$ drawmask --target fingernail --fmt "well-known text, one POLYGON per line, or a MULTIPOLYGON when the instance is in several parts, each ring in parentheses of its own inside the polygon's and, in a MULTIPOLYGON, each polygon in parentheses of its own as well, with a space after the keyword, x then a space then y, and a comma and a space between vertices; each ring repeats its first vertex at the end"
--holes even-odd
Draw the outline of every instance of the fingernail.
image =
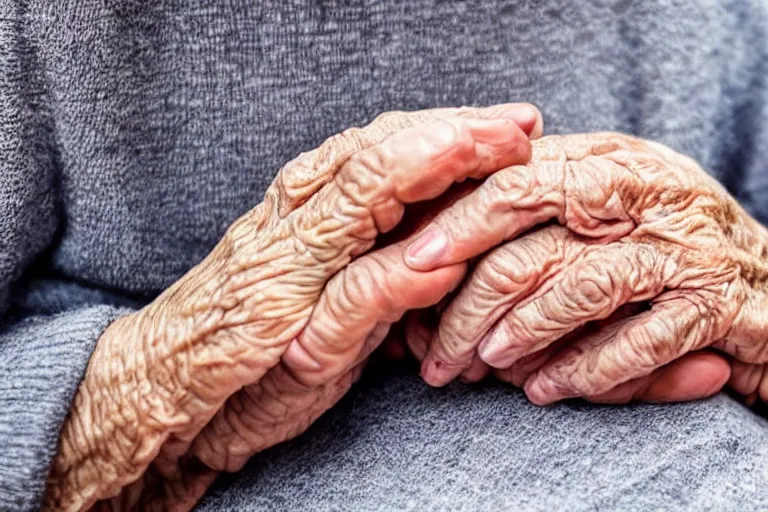
POLYGON ((405 260, 407 265, 414 270, 420 270, 424 271, 433 269, 439 263, 440 259, 445 253, 448 247, 448 238, 443 229, 436 225, 432 225, 422 232, 408 247, 405 254, 405 260))
POLYGON ((542 381, 542 377, 538 377, 529 378, 524 387, 525 394, 531 402, 536 405, 543 406, 548 405, 556 401, 559 399, 550 392, 545 391, 545 387, 552 389, 554 388, 551 386, 545 386, 542 381))
POLYGON ((507 347, 508 335, 503 327, 500 325, 496 327, 483 338, 478 347, 478 354, 483 361, 489 365, 496 368, 503 368, 509 366, 505 364, 508 354, 505 354, 507 347))
POLYGON ((513 120, 523 132, 530 136, 535 127, 538 120, 538 112, 536 108, 528 104, 521 105, 517 105, 509 109, 509 118, 513 120))
POLYGON ((297 339, 294 339, 283 354, 282 359, 285 364, 294 369, 306 371, 316 371, 322 369, 322 365, 311 356, 302 346, 297 339))
POLYGON ((455 378, 456 368, 440 361, 430 358, 423 361, 421 375, 424 381, 431 386, 436 387, 443 387, 455 378))

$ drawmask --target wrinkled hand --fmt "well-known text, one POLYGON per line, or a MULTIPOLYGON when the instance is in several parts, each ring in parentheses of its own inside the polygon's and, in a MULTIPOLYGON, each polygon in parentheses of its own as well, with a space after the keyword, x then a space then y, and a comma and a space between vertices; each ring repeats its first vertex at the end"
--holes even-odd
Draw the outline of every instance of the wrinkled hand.
POLYGON ((115 321, 100 338, 61 434, 59 451, 50 473, 46 497, 46 509, 79 510, 100 501, 103 508, 147 507, 188 509, 220 470, 240 468, 250 454, 298 434, 338 398, 356 377, 358 365, 405 306, 424 307, 455 285, 464 269, 460 263, 417 277, 411 298, 400 303, 399 291, 414 272, 382 273, 392 259, 402 259, 402 246, 389 247, 347 265, 372 247, 378 234, 391 230, 401 220, 405 204, 437 197, 455 181, 483 177, 506 166, 527 162, 530 146, 525 132, 541 133, 540 115, 528 106, 507 105, 485 109, 441 110, 383 115, 366 128, 349 130, 289 163, 279 174, 262 203, 235 222, 209 256, 140 313, 115 321))
MULTIPOLYGON (((301 433, 318 417, 340 399, 358 378, 368 358, 386 336, 392 323, 398 320, 406 310, 425 307, 435 304, 460 283, 466 269, 465 264, 459 264, 424 273, 411 270, 404 263, 404 242, 386 247, 355 260, 329 281, 305 328, 284 352, 280 362, 258 382, 245 387, 233 395, 187 449, 184 458, 199 461, 195 466, 181 465, 181 474, 174 471, 164 477, 162 488, 142 497, 141 509, 189 508, 196 502, 219 471, 237 471, 255 453, 301 433)), ((175 470, 177 462, 172 460, 171 468, 175 470)), ((165 466, 169 461, 163 457, 162 462, 165 466)), ((153 466, 160 467, 160 459, 153 466)))
MULTIPOLYGON (((730 377, 732 384, 738 375, 736 369, 732 372, 728 360, 721 355, 710 351, 697 351, 689 353, 643 377, 626 382, 598 395, 581 397, 596 403, 624 404, 632 401, 655 402, 675 402, 695 400, 707 397, 719 391, 730 377)), ((578 339, 639 312, 643 309, 637 303, 621 307, 607 319, 590 322, 543 349, 519 360, 507 369, 492 369, 475 354, 470 365, 461 374, 460 379, 466 383, 478 382, 489 376, 501 381, 508 382, 518 387, 522 387, 527 378, 557 354, 559 350, 578 339)), ((401 331, 397 336, 388 338, 382 348, 391 359, 404 359, 410 352, 419 362, 424 360, 440 324, 440 315, 449 303, 445 299, 435 307, 407 312, 401 331)), ((752 379, 741 392, 749 404, 752 391, 757 386, 752 379)), ((544 229, 561 229, 558 227, 549 227, 544 229)), ((470 281, 468 289, 474 281, 470 281)))
POLYGON ((421 373, 430 384, 443 385, 468 369, 471 379, 482 375, 486 363, 509 381, 522 384, 533 403, 544 404, 575 396, 614 400, 631 397, 665 374, 657 371, 677 359, 681 361, 666 370, 681 375, 680 366, 706 364, 715 377, 703 379, 679 395, 705 396, 719 389, 729 377, 724 362, 709 354, 684 355, 710 346, 746 363, 768 362, 767 323, 768 233, 693 161, 661 145, 618 134, 589 134, 543 138, 535 142, 530 165, 507 168, 491 176, 481 187, 439 215, 408 250, 406 260, 413 269, 427 270, 478 256, 510 239, 480 260, 469 281, 446 308, 425 355, 421 373), (522 232, 555 218, 560 226, 546 227, 513 241, 522 232), (610 316, 627 304, 640 305, 640 311, 610 316), (607 320, 585 333, 577 331, 589 321, 607 320))

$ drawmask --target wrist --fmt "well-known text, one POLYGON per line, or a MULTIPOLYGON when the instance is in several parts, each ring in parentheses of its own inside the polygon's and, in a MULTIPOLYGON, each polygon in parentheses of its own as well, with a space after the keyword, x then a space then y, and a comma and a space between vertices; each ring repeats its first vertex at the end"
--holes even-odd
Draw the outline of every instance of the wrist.
POLYGON ((48 477, 45 506, 49 510, 74 510, 87 509, 97 501, 117 495, 120 489, 140 476, 157 453, 168 433, 158 428, 157 422, 152 421, 153 411, 159 408, 157 401, 160 394, 155 393, 154 403, 149 407, 142 397, 146 395, 148 367, 146 355, 139 344, 142 337, 141 312, 116 319, 104 332, 98 341, 61 432, 59 448, 48 477))

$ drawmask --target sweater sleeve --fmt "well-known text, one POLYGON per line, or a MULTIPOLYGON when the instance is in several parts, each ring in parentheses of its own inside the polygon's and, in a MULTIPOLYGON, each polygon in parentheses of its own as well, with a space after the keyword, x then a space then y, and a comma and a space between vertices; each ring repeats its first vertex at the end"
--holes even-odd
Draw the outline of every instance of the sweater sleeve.
POLYGON ((112 306, 96 305, 82 307, 50 316, 43 315, 29 316, 4 327, 0 336, 0 449, 0 502, 5 510, 33 510, 39 508, 44 490, 48 468, 56 451, 58 435, 97 339, 108 324, 127 310, 112 306))
POLYGON ((36 68, 33 47, 25 41, 19 16, 5 3, 0 2, 0 509, 12 511, 36 510, 40 506, 49 466, 56 451, 59 432, 98 338, 109 323, 132 309, 97 292, 63 281, 39 281, 32 266, 52 248, 58 232, 61 228, 56 179, 56 155, 52 124, 45 103, 44 81, 36 68))

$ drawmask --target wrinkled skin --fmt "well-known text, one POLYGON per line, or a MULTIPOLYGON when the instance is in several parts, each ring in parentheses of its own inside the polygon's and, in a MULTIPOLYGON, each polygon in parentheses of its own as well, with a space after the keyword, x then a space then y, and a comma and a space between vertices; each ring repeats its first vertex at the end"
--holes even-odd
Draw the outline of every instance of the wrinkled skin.
POLYGON ((759 399, 764 403, 768 403, 768 365, 764 364, 751 364, 736 360, 732 360, 732 374, 728 384, 731 389, 742 396, 746 405, 751 406, 759 399))
MULTIPOLYGON (((643 377, 621 384, 600 395, 580 397, 595 403, 620 404, 636 401, 657 403, 690 401, 708 397, 721 390, 731 376, 737 377, 737 371, 722 354, 704 350, 689 353, 643 377)), ((637 305, 631 304, 622 307, 607 319, 589 322, 546 348, 523 358, 508 369, 492 369, 475 355, 470 366, 461 373, 461 381, 465 383, 477 382, 491 376, 498 380, 522 387, 527 378, 562 349, 579 338, 643 310, 637 305)), ((423 361, 440 325, 440 313, 444 311, 447 304, 444 300, 435 307, 408 312, 404 319, 401 331, 386 340, 381 351, 388 359, 401 360, 414 356, 419 361, 423 361)), ((752 405, 757 395, 747 397, 748 393, 744 392, 747 404, 752 405)))
POLYGON ((60 446, 49 477, 45 506, 47 510, 113 509, 186 510, 192 507, 219 472, 239 469, 252 454, 297 435, 341 397, 357 377, 366 358, 406 309, 429 307, 458 285, 466 268, 462 261, 427 272, 415 272, 404 264, 405 241, 368 253, 379 234, 391 230, 401 220, 405 205, 439 196, 454 182, 483 177, 505 167, 527 162, 531 150, 526 132, 535 137, 541 132, 541 116, 530 106, 508 105, 482 109, 441 110, 383 115, 366 128, 349 130, 325 142, 319 149, 302 155, 282 169, 261 204, 235 222, 209 256, 144 310, 114 322, 100 338, 61 434, 60 446))
POLYGON ((618 134, 601 133, 543 138, 535 142, 530 164, 508 168, 490 177, 482 186, 438 215, 407 252, 406 261, 413 269, 429 270, 485 254, 466 284, 445 309, 433 334, 416 320, 410 321, 410 331, 411 344, 423 353, 422 375, 432 385, 443 385, 463 373, 466 380, 481 379, 491 366, 504 379, 522 386, 533 403, 546 404, 570 397, 584 397, 598 401, 624 401, 637 397, 690 399, 712 394, 724 385, 730 374, 725 360, 709 352, 694 352, 711 346, 733 358, 731 384, 739 393, 768 395, 762 364, 768 361, 768 298, 765 291, 768 280, 768 232, 693 161, 661 145, 618 134), (515 240, 518 235, 538 225, 555 220, 558 225, 546 226, 515 240), (584 331, 585 323, 601 320, 584 331), (415 248, 428 246, 432 246, 421 254, 415 248))

